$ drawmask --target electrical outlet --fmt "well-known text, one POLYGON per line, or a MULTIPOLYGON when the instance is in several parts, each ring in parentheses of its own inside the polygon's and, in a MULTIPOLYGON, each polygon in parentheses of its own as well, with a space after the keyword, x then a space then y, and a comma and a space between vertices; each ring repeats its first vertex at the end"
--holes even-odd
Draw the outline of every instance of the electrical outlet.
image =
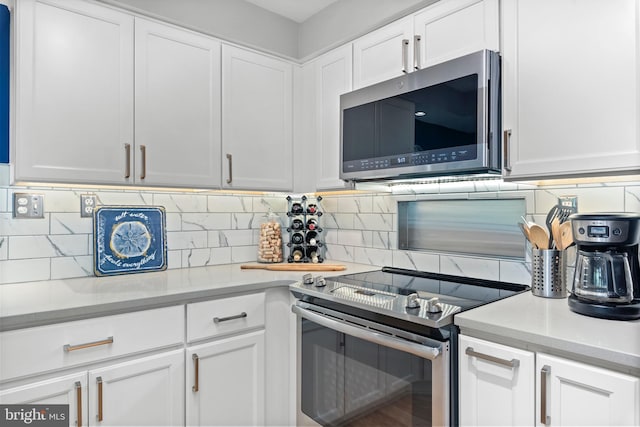
POLYGON ((22 193, 14 193, 13 198, 13 218, 44 218, 44 197, 42 194, 22 193))
POLYGON ((558 200, 560 206, 567 208, 569 208, 573 210, 573 212, 577 212, 577 196, 560 196, 558 200))
POLYGON ((92 194, 81 194, 80 199, 80 213, 81 217, 93 217, 93 212, 97 204, 97 199, 96 195, 92 194))

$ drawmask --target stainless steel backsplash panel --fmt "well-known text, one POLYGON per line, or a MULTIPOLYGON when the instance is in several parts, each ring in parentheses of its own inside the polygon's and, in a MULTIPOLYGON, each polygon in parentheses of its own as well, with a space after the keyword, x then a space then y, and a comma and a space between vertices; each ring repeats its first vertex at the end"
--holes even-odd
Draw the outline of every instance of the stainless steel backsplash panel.
POLYGON ((525 199, 515 198, 513 199, 463 199, 404 201, 398 202, 398 247, 402 250, 420 250, 512 258, 525 258, 526 242, 517 224, 526 212, 525 199))

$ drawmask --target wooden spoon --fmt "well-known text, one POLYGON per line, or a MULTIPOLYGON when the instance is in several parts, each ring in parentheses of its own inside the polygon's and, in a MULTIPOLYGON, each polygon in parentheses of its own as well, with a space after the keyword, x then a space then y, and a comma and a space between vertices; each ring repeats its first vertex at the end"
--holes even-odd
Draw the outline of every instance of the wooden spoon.
POLYGON ((533 223, 534 224, 530 224, 529 230, 530 240, 538 249, 549 249, 549 236, 546 230, 541 226, 537 224, 533 223))
POLYGON ((561 224, 559 228, 560 237, 557 243, 558 249, 563 250, 569 247, 574 242, 573 237, 571 224, 570 220, 561 224))

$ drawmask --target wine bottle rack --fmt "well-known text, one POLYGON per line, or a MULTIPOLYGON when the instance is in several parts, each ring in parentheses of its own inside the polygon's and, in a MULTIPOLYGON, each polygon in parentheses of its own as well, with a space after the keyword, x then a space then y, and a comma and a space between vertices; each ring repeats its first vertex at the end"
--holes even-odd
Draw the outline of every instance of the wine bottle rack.
POLYGON ((304 195, 297 197, 287 196, 288 206, 287 214, 289 221, 287 229, 289 240, 286 245, 288 248, 288 254, 287 261, 290 263, 322 263, 324 260, 324 255, 326 248, 323 236, 323 230, 320 224, 320 219, 323 214, 320 207, 321 196, 310 198, 304 195))

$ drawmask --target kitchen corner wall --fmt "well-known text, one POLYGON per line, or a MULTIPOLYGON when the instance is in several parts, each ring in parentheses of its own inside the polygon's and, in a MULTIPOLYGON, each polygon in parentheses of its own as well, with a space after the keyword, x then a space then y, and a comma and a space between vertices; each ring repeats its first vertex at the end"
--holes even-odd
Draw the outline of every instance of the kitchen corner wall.
MULTIPOLYGON (((286 194, 238 194, 210 191, 189 192, 185 191, 135 190, 98 188, 36 187, 9 186, 9 165, 0 165, 0 284, 93 276, 93 241, 92 218, 80 218, 80 193, 95 193, 101 205, 165 206, 167 213, 168 268, 193 268, 209 265, 256 261, 259 221, 269 209, 278 214, 285 225, 289 222, 285 214, 287 209, 286 194), (12 219, 12 198, 15 191, 44 194, 45 217, 41 219, 12 219)), ((397 201, 448 198, 525 198, 528 219, 543 223, 547 212, 557 201, 558 196, 577 195, 579 212, 614 211, 640 212, 640 181, 623 181, 607 183, 539 187, 495 181, 479 181, 435 184, 408 187, 396 193, 367 193, 324 195, 321 204, 324 214, 321 220, 327 246, 326 256, 330 261, 363 263, 378 266, 387 265, 481 278, 522 283, 530 283, 530 260, 498 259, 430 252, 397 251, 397 201)))
POLYGON ((86 188, 27 187, 9 186, 9 169, 7 165, 0 165, 0 284, 90 276, 94 275, 93 260, 93 219, 80 217, 80 194, 96 193, 99 205, 163 206, 166 210, 168 268, 186 268, 228 263, 256 261, 259 222, 269 209, 281 215, 284 222, 287 206, 286 195, 280 194, 246 195, 217 192, 199 192, 86 188), (32 192, 44 195, 44 208, 45 214, 43 219, 16 219, 12 217, 13 192, 32 192))

